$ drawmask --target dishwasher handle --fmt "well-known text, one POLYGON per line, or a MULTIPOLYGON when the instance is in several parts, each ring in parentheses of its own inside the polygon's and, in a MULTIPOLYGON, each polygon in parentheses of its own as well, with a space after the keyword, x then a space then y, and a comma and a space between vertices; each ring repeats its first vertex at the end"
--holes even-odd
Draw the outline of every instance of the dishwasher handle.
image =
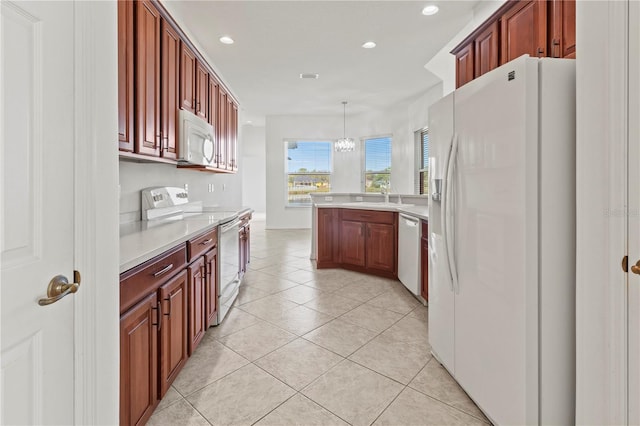
POLYGON ((419 223, 419 219, 412 216, 409 216, 402 213, 399 214, 402 220, 403 218, 406 224, 407 225, 411 227, 417 227, 419 223))

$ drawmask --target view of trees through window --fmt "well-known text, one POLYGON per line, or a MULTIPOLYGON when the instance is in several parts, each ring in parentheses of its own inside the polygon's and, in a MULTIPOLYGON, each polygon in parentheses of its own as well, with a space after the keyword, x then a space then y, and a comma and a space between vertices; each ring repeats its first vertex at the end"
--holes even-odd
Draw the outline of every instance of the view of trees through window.
POLYGON ((285 141, 287 155, 286 164, 287 186, 288 193, 287 198, 289 205, 311 205, 311 200, 310 193, 315 193, 330 192, 331 172, 331 161, 332 143, 327 141, 285 141))
POLYGON ((419 175, 420 183, 419 194, 429 194, 428 185, 429 173, 428 166, 429 157, 428 142, 428 130, 426 129, 421 132, 421 161, 419 175))
POLYGON ((391 137, 382 137, 378 138, 365 139, 364 144, 365 163, 364 186, 365 192, 375 193, 390 192, 391 152, 391 137))

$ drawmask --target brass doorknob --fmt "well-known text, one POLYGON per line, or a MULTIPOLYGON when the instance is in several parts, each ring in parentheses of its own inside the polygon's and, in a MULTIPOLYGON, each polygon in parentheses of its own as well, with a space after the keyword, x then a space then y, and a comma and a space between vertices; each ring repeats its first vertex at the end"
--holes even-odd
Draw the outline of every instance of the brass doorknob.
POLYGON ((635 265, 632 265, 631 268, 631 272, 635 274, 640 275, 640 260, 638 260, 635 265))
POLYGON ((47 289, 47 298, 43 298, 38 301, 39 306, 45 306, 56 302, 69 294, 77 292, 81 281, 80 273, 78 271, 74 271, 74 283, 69 283, 67 278, 62 275, 58 275, 52 278, 47 289))

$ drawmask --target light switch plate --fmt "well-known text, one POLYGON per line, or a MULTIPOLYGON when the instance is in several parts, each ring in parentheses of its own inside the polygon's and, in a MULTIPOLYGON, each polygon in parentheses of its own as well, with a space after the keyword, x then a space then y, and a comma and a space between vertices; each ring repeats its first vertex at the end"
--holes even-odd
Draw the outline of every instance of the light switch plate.
POLYGON ((331 196, 325 196, 324 199, 326 201, 333 201, 333 197, 331 196))

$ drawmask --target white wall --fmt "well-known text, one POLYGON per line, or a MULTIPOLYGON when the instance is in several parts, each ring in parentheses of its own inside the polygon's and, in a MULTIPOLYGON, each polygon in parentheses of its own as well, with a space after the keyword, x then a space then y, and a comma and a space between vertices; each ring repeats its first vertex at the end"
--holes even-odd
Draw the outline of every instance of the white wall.
POLYGON ((243 126, 242 156, 243 167, 239 170, 242 174, 243 187, 242 196, 242 204, 253 208, 256 214, 266 214, 266 148, 265 143, 266 139, 265 126, 243 126))
MULTIPOLYGON (((285 207, 286 194, 284 141, 288 139, 313 140, 326 140, 333 141, 343 135, 342 115, 334 116, 269 116, 266 120, 266 208, 268 228, 308 228, 312 225, 310 208, 300 207, 285 207)), ((414 132, 428 125, 427 107, 442 97, 442 86, 438 84, 425 92, 399 104, 393 105, 384 110, 347 117, 347 136, 355 139, 359 143, 360 138, 387 135, 392 135, 392 159, 391 188, 392 192, 410 194, 414 192, 415 178, 415 145, 414 132)), ((362 155, 361 144, 357 143, 355 151, 348 153, 333 153, 333 169, 331 181, 331 192, 362 192, 362 155)))
MULTIPOLYGON (((202 200, 205 206, 214 206, 234 208, 242 205, 242 173, 232 174, 212 173, 181 169, 169 164, 139 163, 120 161, 119 174, 120 196, 120 209, 121 221, 139 220, 141 205, 140 191, 145 188, 156 186, 174 186, 181 187, 188 183, 189 196, 190 200, 202 200), (208 183, 214 183, 214 192, 208 193, 208 183)), ((238 160, 239 171, 245 166, 240 154, 238 160)))

